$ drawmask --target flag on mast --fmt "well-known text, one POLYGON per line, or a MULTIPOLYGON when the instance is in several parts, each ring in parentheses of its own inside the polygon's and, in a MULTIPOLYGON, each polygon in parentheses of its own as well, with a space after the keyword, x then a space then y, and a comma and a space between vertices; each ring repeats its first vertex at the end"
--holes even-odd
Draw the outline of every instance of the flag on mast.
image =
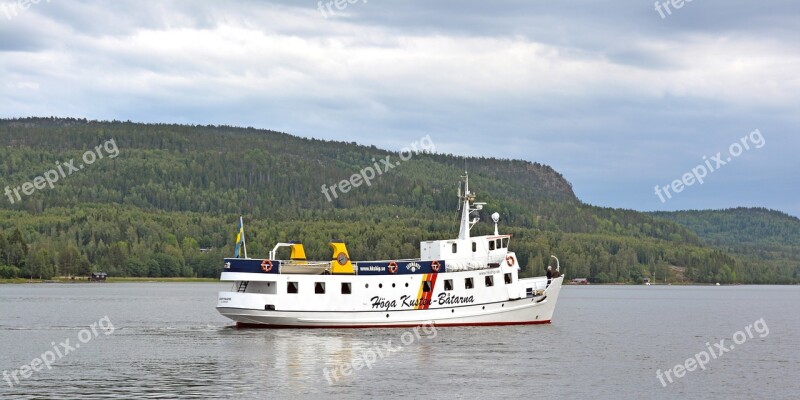
POLYGON ((243 220, 240 215, 240 220, 238 232, 236 237, 234 258, 241 258, 241 249, 243 252, 244 258, 247 258, 245 237, 243 225, 243 220))

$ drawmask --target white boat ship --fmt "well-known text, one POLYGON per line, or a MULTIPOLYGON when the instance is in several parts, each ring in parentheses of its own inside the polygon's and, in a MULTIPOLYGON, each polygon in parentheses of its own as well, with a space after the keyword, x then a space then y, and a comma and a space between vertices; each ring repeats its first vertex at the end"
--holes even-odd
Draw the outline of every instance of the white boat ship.
POLYGON ((499 214, 492 214, 495 228, 493 235, 471 237, 470 230, 479 220, 478 214, 486 203, 476 203, 466 175, 462 177, 464 191, 459 186, 460 228, 457 239, 425 241, 420 243, 420 258, 368 261, 351 261, 345 244, 340 241, 331 241, 332 257, 331 261, 307 261, 302 243, 277 243, 267 259, 225 258, 220 280, 232 282, 232 290, 219 293, 217 307, 221 314, 235 321, 241 327, 294 328, 343 328, 410 327, 433 322, 438 326, 513 325, 550 323, 563 281, 563 276, 549 280, 546 276, 519 279, 519 264, 515 253, 509 250, 511 235, 498 235, 499 214), (276 252, 283 247, 290 247, 289 260, 276 260, 276 252))

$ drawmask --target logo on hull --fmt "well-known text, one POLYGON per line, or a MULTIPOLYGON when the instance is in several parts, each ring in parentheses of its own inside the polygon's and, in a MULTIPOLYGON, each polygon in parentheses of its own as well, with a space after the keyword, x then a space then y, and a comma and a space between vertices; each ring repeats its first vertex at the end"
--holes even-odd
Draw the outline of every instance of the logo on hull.
POLYGON ((406 264, 406 269, 412 272, 412 273, 417 271, 417 270, 421 269, 421 266, 417 263, 413 262, 406 264))

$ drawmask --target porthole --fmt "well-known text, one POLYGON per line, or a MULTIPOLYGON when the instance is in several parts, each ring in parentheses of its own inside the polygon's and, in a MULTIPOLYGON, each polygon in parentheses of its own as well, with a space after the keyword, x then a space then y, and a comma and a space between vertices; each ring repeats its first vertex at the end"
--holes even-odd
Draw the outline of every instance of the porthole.
POLYGON ((387 312, 386 317, 389 318, 389 314, 387 312))
POLYGON ((365 284, 365 288, 369 288, 369 284, 365 284))
POLYGON ((383 285, 381 284, 383 283, 379 284, 379 288, 382 288, 383 285))
POLYGON ((454 309, 451 309, 451 313, 454 313, 454 309))
POLYGON ((405 287, 408 287, 410 285, 407 283, 405 283, 405 287))

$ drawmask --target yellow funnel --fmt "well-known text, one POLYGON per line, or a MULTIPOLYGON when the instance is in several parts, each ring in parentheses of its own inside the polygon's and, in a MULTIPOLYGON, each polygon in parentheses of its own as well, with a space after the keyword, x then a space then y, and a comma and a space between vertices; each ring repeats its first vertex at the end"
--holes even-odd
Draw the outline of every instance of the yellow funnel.
POLYGON ((292 260, 301 261, 305 261, 306 257, 302 243, 292 243, 290 246, 291 251, 290 258, 292 260))
POLYGON ((333 253, 332 258, 332 273, 337 274, 354 274, 354 269, 351 263, 349 254, 345 245, 343 242, 330 242, 329 244, 333 253))

